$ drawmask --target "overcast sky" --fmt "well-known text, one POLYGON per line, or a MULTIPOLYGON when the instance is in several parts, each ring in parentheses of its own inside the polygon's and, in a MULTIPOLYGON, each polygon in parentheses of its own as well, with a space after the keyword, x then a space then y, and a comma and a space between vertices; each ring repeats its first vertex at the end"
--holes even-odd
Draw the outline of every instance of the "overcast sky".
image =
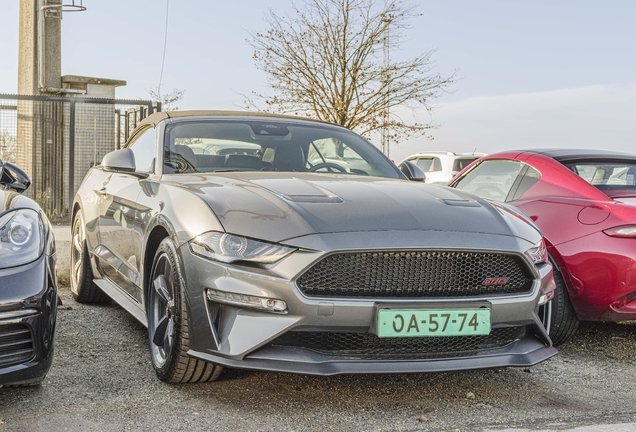
MULTIPOLYGON (((456 70, 461 79, 454 87, 454 92, 437 100, 434 120, 441 128, 432 132, 433 142, 420 137, 394 146, 390 156, 397 161, 417 151, 434 150, 494 152, 510 148, 563 147, 600 148, 636 152, 636 0, 416 0, 422 16, 415 19, 401 50, 391 55, 407 57, 431 48, 439 48, 433 59, 440 74, 449 74, 456 70)), ((290 0, 171 0, 163 88, 185 89, 187 93, 179 105, 181 109, 239 109, 243 100, 242 94, 264 90, 265 76, 254 67, 251 48, 245 41, 249 33, 266 30, 263 18, 268 8, 281 12, 290 9, 290 0)), ((166 0, 83 0, 86 12, 65 14, 62 25, 62 73, 127 80, 128 85, 117 89, 118 98, 148 98, 147 89, 158 84, 164 43, 166 0)), ((16 93, 17 85, 19 0, 3 0, 0 15, 0 93, 16 93)))

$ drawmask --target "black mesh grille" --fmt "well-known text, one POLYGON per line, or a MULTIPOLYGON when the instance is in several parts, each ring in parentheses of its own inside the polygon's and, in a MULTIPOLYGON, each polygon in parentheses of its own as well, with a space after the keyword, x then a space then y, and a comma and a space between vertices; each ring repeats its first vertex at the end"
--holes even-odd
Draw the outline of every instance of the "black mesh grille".
POLYGON ((528 292, 532 286, 532 276, 521 257, 497 253, 442 251, 404 251, 397 252, 340 253, 325 257, 307 271, 298 279, 297 285, 306 296, 335 297, 379 297, 383 298, 462 297, 482 295, 501 295, 528 292), (499 284, 488 284, 489 281, 500 279, 499 284))
POLYGON ((352 359, 382 360, 417 359, 428 359, 467 356, 489 350, 501 348, 525 337, 529 329, 523 327, 509 327, 493 329, 489 335, 483 336, 422 337, 402 338, 381 338, 369 333, 294 332, 288 332, 273 341, 271 345, 309 349, 328 356, 345 356, 352 359))
POLYGON ((0 324, 0 367, 8 366, 25 362, 31 359, 34 355, 34 349, 32 335, 30 328, 23 324, 0 324))

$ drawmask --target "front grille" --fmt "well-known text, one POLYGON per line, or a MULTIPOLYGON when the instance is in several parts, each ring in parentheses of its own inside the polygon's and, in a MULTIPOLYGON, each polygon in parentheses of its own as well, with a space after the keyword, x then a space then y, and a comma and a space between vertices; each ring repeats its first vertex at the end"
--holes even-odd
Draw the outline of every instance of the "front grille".
POLYGON ((32 334, 28 326, 21 324, 0 324, 0 367, 3 367, 18 364, 28 361, 34 356, 34 348, 32 334))
POLYGON ((298 288, 306 295, 312 297, 364 297, 387 298, 465 297, 483 295, 503 295, 529 292, 532 287, 532 276, 522 257, 500 253, 449 251, 404 251, 396 252, 341 253, 325 257, 305 272, 297 281, 298 288), (487 284, 493 279, 508 279, 507 283, 487 284))
POLYGON ((298 332, 288 332, 273 341, 270 345, 287 347, 302 348, 314 351, 326 356, 345 357, 352 359, 377 360, 429 359, 468 356, 477 354, 484 351, 498 349, 510 344, 527 336, 528 330, 525 326, 519 327, 507 327, 493 329, 489 335, 481 336, 420 337, 400 338, 381 338, 369 333, 298 332))

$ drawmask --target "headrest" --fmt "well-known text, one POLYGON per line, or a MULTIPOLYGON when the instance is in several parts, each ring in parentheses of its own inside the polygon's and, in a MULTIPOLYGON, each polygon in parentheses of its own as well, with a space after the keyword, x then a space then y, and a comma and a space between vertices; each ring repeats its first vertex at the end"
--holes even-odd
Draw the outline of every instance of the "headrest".
POLYGON ((175 152, 179 154, 185 158, 189 162, 194 165, 196 161, 195 155, 193 151, 189 146, 185 145, 175 145, 175 152))
POLYGON ((230 154, 225 156, 225 166, 228 167, 258 169, 262 168, 262 162, 258 157, 249 155, 230 154))
POLYGON ((303 150, 299 145, 293 144, 281 144, 276 149, 274 156, 273 165, 276 170, 281 171, 303 171, 305 167, 305 159, 303 150))
POLYGON ((196 156, 197 167, 223 167, 225 163, 225 156, 219 155, 207 155, 201 154, 196 156))

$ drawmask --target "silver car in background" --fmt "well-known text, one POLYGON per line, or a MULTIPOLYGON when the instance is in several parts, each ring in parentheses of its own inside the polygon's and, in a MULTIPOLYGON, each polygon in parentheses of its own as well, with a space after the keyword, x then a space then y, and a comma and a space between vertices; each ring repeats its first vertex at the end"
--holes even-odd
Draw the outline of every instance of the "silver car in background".
POLYGON ((422 372, 533 365, 557 353, 536 310, 549 302, 555 285, 542 237, 533 222, 506 205, 494 205, 467 193, 414 181, 423 179, 415 165, 407 163, 399 170, 371 144, 345 128, 312 120, 255 113, 185 111, 153 114, 139 125, 124 148, 112 152, 87 174, 75 198, 73 210, 72 292, 79 302, 98 302, 110 296, 148 328, 150 355, 159 379, 169 382, 202 382, 217 379, 223 367, 315 374, 422 372))

